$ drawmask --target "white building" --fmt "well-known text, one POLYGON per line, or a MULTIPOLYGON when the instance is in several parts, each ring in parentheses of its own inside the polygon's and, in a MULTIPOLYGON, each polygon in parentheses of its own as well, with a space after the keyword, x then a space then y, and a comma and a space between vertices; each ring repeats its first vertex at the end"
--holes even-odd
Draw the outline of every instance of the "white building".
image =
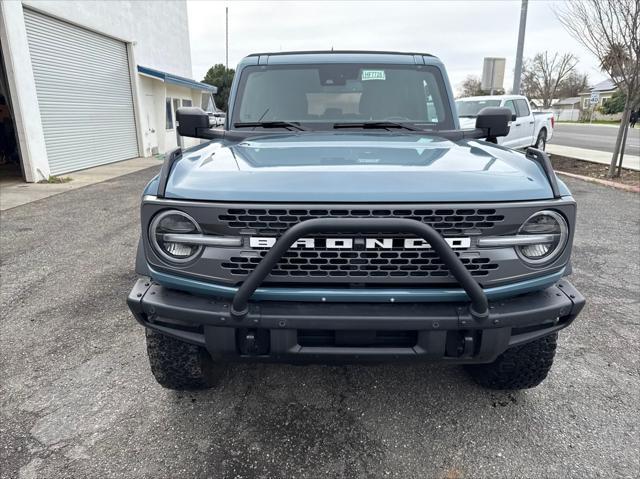
POLYGON ((180 106, 209 104, 215 88, 190 79, 192 74, 186 2, 182 1, 123 1, 113 2, 3 0, 0 4, 0 92, 1 150, 0 163, 19 166, 25 180, 31 182, 93 166, 166 152, 184 141, 188 147, 195 140, 177 138, 175 126, 175 109, 180 106))

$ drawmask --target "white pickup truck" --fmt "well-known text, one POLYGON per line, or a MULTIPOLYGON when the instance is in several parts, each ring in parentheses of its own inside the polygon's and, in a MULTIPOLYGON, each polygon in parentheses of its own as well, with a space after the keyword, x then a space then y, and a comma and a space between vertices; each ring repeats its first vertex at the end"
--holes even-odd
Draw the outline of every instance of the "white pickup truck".
POLYGON ((513 115, 509 134, 505 137, 498 137, 498 143, 506 147, 517 149, 533 146, 544 151, 547 142, 553 135, 554 122, 553 113, 549 112, 532 112, 527 98, 520 95, 502 95, 500 96, 482 96, 459 98, 456 102, 461 129, 471 129, 475 127, 475 123, 478 112, 486 107, 507 107, 512 111, 513 115))

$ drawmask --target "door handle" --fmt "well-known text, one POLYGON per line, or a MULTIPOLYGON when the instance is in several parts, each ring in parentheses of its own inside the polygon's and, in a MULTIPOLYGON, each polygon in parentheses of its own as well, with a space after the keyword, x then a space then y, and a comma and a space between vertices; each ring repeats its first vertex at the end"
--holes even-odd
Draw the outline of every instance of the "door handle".
POLYGON ((528 123, 531 125, 534 124, 534 121, 532 121, 528 123))
POLYGON ((515 126, 520 126, 521 124, 520 123, 516 123, 515 126))

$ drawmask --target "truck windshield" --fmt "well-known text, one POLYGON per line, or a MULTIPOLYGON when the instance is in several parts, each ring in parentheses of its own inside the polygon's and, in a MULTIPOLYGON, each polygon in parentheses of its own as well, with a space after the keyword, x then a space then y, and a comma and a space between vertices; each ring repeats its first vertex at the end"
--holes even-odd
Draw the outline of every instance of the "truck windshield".
POLYGON ((486 107, 496 107, 500 106, 501 100, 486 100, 464 101, 460 100, 455 102, 457 107, 459 117, 465 117, 472 118, 477 117, 479 111, 486 107))
POLYGON ((266 127, 283 126, 282 122, 295 123, 307 129, 324 130, 340 127, 356 127, 360 124, 383 128, 400 126, 407 129, 433 130, 453 128, 453 120, 442 75, 436 67, 423 65, 365 64, 323 64, 251 66, 244 69, 240 79, 233 112, 232 125, 236 128, 264 123, 266 127))

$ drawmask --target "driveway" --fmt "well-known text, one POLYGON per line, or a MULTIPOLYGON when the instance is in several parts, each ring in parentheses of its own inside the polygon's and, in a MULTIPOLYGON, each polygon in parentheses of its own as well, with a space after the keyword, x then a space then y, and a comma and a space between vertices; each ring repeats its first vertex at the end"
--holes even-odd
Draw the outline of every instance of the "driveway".
MULTIPOLYGON (((604 125, 600 125, 561 123, 556 122, 550 144, 594 150, 612 153, 615 145, 618 131, 617 127, 604 125)), ((625 153, 627 155, 640 156, 640 124, 634 129, 630 129, 627 138, 625 153)))
POLYGON ((126 310, 125 298, 134 281, 133 260, 138 233, 138 197, 154 170, 143 171, 2 212, 0 363, 0 476, 4 478, 163 478, 396 477, 400 478, 637 477, 640 473, 640 405, 639 230, 640 206, 637 195, 577 181, 568 182, 579 202, 573 281, 589 300, 585 310, 572 327, 561 333, 557 361, 548 379, 537 389, 515 393, 488 392, 474 385, 460 368, 424 364, 334 367, 270 365, 234 366, 218 391, 185 394, 164 390, 155 383, 148 369, 142 330, 126 310))

